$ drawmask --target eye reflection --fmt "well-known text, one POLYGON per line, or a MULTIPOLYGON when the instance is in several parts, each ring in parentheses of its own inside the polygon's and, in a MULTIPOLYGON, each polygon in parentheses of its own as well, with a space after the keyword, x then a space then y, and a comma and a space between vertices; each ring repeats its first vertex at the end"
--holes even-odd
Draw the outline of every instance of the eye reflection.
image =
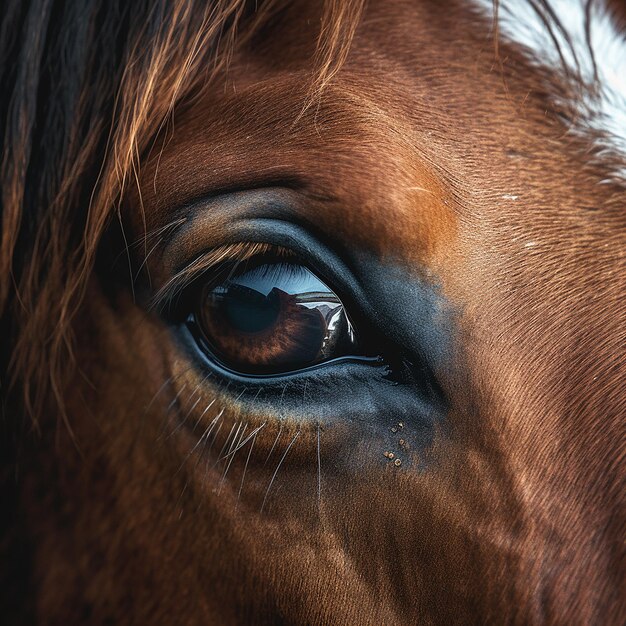
POLYGON ((234 272, 219 284, 209 284, 202 291, 199 305, 195 318, 213 355, 226 366, 243 373, 266 374, 293 371, 337 357, 358 354, 358 348, 355 336, 344 307, 338 296, 308 269, 295 263, 269 262, 238 273, 234 272))

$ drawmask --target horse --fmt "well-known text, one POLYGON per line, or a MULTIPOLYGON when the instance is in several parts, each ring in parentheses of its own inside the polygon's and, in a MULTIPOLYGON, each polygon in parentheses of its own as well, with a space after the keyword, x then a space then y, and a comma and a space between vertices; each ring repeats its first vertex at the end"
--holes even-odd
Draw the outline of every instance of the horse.
POLYGON ((2 320, 2 604, 5 623, 68 624, 297 624, 624 623, 624 498, 626 166, 626 11, 611 0, 210 0, 29 0, 6 0, 2 11, 0 37, 2 179, 0 285, 2 320))

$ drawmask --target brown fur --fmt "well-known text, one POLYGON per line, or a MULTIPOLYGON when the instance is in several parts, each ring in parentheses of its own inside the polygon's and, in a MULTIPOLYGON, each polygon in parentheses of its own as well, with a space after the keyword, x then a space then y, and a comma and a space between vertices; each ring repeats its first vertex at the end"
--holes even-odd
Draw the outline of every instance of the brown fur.
MULTIPOLYGON (((213 13, 202 3, 162 3, 128 10, 114 71, 91 60, 74 109, 61 102, 57 112, 67 124, 55 130, 24 75, 54 93, 44 55, 53 55, 56 14, 36 5, 11 4, 3 20, 0 51, 20 64, 2 70, 16 88, 2 105, 3 134, 1 284, 5 327, 3 388, 11 436, 35 418, 39 434, 6 439, 7 504, 6 614, 17 623, 459 623, 624 623, 624 601, 624 316, 624 184, 599 184, 612 162, 588 158, 591 141, 565 134, 568 111, 554 110, 545 85, 573 94, 558 72, 543 77, 518 50, 500 41, 496 58, 489 25, 464 2, 371 1, 361 2, 268 2, 257 14, 244 2, 220 2, 213 13), (169 287, 181 261, 221 242, 229 217, 186 213, 189 201, 220 191, 287 182, 298 220, 324 233, 333 246, 353 246, 439 286, 458 318, 453 362, 435 374, 451 406, 446 423, 427 452, 415 445, 408 427, 395 434, 393 453, 404 465, 389 464, 366 433, 352 423, 323 428, 294 414, 280 424, 270 412, 251 412, 245 395, 237 399, 196 369, 150 302, 169 287), (127 278, 110 270, 127 255, 134 270, 145 263, 135 300, 127 278), (31 32, 30 45, 19 49, 15 26, 31 32), (382 457, 377 467, 360 462, 371 452, 382 457), (421 472, 405 469, 409 461, 426 464, 421 472)), ((96 13, 75 18, 98 52, 116 38, 96 13)))

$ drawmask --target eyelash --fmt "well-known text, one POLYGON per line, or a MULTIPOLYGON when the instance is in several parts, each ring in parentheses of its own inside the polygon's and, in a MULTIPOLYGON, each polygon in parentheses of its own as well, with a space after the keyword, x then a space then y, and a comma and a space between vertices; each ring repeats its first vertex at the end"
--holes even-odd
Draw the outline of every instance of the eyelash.
POLYGON ((183 296, 193 285, 209 274, 213 274, 213 280, 217 282, 227 268, 232 271, 242 263, 258 258, 266 257, 271 255, 273 259, 281 258, 293 260, 298 258, 293 252, 284 247, 266 243, 240 242, 240 243, 224 245, 203 254, 179 271, 160 288, 154 296, 151 303, 151 307, 170 316, 176 316, 176 312, 181 308, 181 300, 186 300, 183 296))

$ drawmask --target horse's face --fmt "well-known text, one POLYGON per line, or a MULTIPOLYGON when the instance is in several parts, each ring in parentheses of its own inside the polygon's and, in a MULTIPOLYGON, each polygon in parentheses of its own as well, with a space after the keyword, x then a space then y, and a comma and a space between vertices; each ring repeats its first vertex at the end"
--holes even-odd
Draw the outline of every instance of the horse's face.
MULTIPOLYGON (((606 461, 618 458, 619 247, 624 245, 616 185, 600 185, 602 165, 586 166, 588 137, 567 134, 563 119, 545 113, 548 95, 537 91, 540 79, 514 46, 500 45, 507 72, 495 62, 488 20, 461 3, 449 5, 393 1, 370 3, 345 66, 305 110, 316 14, 305 1, 282 15, 277 25, 236 55, 225 80, 181 110, 148 157, 123 216, 136 281, 136 292, 106 279, 107 254, 95 274, 77 326, 77 358, 83 374, 66 393, 67 409, 81 455, 68 442, 41 483, 56 499, 59 516, 51 518, 47 501, 37 524, 43 540, 37 556, 42 614, 87 616, 185 623, 247 619, 304 623, 510 621, 595 621, 598 611, 615 611, 616 560, 618 469, 606 461), (238 356, 248 367, 217 365, 199 312, 216 282, 214 264, 254 254, 262 243, 265 263, 289 250, 289 263, 307 267, 339 296, 352 322, 359 342, 329 356, 355 355, 308 368, 275 366, 271 377, 255 375, 262 356, 252 350, 238 356)), ((278 354, 296 333, 283 322, 276 325, 278 354)))

